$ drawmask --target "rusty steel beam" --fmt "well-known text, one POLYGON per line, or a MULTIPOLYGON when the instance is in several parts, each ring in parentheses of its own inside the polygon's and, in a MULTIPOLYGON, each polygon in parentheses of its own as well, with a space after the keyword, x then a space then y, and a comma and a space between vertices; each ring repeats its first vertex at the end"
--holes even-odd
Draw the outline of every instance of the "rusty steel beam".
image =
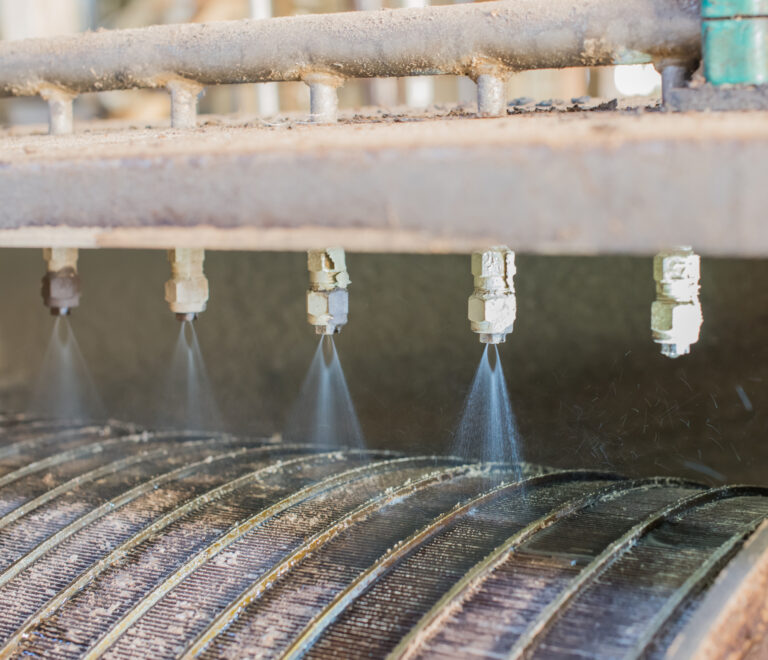
POLYGON ((356 251, 413 252, 468 252, 483 245, 506 244, 521 252, 653 254, 668 245, 692 245, 703 255, 768 256, 768 232, 765 221, 768 191, 762 179, 768 168, 768 126, 760 114, 686 115, 659 113, 634 114, 597 112, 395 123, 344 124, 321 126, 298 123, 270 128, 219 125, 190 130, 146 129, 103 131, 94 126, 73 135, 0 136, 0 246, 204 247, 214 249, 301 250, 332 243, 356 251))
POLYGON ((161 26, 130 30, 100 31, 73 36, 0 43, 0 96, 73 94, 140 87, 157 88, 184 81, 204 85, 272 81, 306 80, 308 76, 331 75, 339 79, 444 74, 494 76, 525 69, 654 62, 661 68, 670 63, 690 63, 700 56, 700 14, 697 0, 546 0, 505 0, 493 2, 412 9, 355 12, 214 23, 161 26))

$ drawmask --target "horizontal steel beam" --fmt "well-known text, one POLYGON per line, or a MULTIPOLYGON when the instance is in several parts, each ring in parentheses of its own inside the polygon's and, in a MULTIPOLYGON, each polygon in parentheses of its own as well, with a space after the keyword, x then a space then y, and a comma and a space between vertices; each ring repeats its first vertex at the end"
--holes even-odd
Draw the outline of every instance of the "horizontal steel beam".
POLYGON ((700 18, 697 0, 505 0, 492 2, 418 8, 153 27, 132 30, 100 31, 73 36, 0 43, 0 96, 73 94, 140 87, 164 87, 181 80, 206 85, 268 81, 304 80, 319 73, 342 79, 433 74, 493 75, 527 69, 651 62, 692 62, 700 55, 700 18))
POLYGON ((336 243, 358 252, 464 252, 483 245, 505 243, 522 252, 651 254, 670 245, 693 245, 700 254, 768 257, 768 189, 763 180, 768 167, 768 125, 760 115, 634 114, 596 112, 475 119, 313 126, 297 124, 273 128, 209 126, 193 130, 89 130, 66 136, 0 136, 0 246, 202 247, 223 249, 296 250, 336 243))

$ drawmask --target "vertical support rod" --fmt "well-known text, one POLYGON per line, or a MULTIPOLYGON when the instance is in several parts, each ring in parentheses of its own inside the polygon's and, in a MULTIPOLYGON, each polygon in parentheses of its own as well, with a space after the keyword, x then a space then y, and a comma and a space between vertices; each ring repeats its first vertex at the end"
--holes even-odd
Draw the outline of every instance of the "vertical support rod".
MULTIPOLYGON (((258 107, 258 111, 261 116, 273 116, 278 114, 280 110, 278 82, 266 82, 264 83, 256 83, 256 91, 258 107)), ((272 0, 249 0, 250 17, 256 19, 267 19, 273 17, 273 4, 272 0)))
POLYGON ((661 68, 662 86, 662 102, 664 106, 667 106, 670 97, 669 95, 671 90, 685 87, 687 83, 688 73, 688 67, 678 64, 671 64, 661 68))
POLYGON ((340 78, 329 74, 317 73, 304 76, 304 82, 309 86, 310 94, 310 120, 314 123, 336 123, 338 114, 338 99, 337 88, 342 82, 340 78))
MULTIPOLYGON (((407 106, 418 108, 427 108, 434 103, 434 91, 435 85, 434 78, 430 76, 412 76, 405 79, 405 101, 407 106)), ((402 6, 405 8, 427 8, 430 4, 430 0, 402 0, 402 6)))
POLYGON ((183 80, 174 80, 169 82, 166 86, 171 95, 171 126, 174 128, 194 128, 197 124, 197 108, 198 96, 202 90, 202 86, 194 82, 183 80))
POLYGON ((65 99, 48 99, 49 113, 49 134, 56 135, 71 134, 73 131, 73 99, 69 98, 65 99))
POLYGON ((41 97, 47 102, 49 111, 49 135, 60 135, 71 134, 73 131, 73 103, 75 96, 67 91, 55 88, 46 88, 40 92, 41 97))
POLYGON ((478 112, 479 116, 492 117, 502 116, 505 112, 506 108, 505 82, 503 78, 499 76, 490 74, 481 74, 476 77, 477 89, 477 98, 478 112))

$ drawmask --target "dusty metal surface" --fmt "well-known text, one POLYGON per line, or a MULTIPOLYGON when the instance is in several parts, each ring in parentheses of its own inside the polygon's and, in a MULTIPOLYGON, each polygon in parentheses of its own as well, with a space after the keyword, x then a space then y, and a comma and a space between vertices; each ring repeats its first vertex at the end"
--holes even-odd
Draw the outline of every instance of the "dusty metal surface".
MULTIPOLYGON (((607 473, 575 470, 552 472, 525 465, 523 481, 515 482, 510 466, 465 465, 453 458, 407 457, 373 451, 322 453, 307 447, 230 436, 140 432, 128 426, 57 427, 15 417, 0 418, 0 446, 10 458, 26 447, 42 450, 56 436, 66 451, 122 440, 70 460, 43 474, 24 469, 35 457, 3 466, 7 478, 0 487, 0 603, 0 656, 143 658, 204 657, 505 657, 523 644, 529 657, 662 657, 669 645, 659 643, 689 618, 714 579, 768 513, 768 490, 742 487, 711 489, 676 479, 625 480, 607 473)), ((757 535, 724 574, 712 594, 726 594, 726 602, 701 608, 708 619, 747 621, 751 615, 741 599, 728 596, 746 585, 763 562, 765 543, 757 535)))
POLYGON ((0 43, 0 95, 37 95, 51 88, 71 93, 142 87, 165 87, 179 78, 207 85, 264 81, 301 80, 312 74, 332 74, 342 79, 427 74, 465 74, 473 77, 498 71, 656 61, 691 62, 699 59, 701 34, 698 2, 690 0, 584 0, 575 8, 571 0, 519 0, 423 8, 304 16, 191 25, 161 26, 125 31, 101 31, 72 37, 0 43))
POLYGON ((739 658, 763 657, 767 643, 768 617, 765 595, 768 584, 768 523, 764 523, 723 571, 693 615, 671 644, 668 656, 671 660, 715 660, 722 657, 739 658))
POLYGON ((90 132, 67 136, 51 136, 10 131, 0 134, 0 186, 0 246, 163 247, 205 247, 219 249, 302 250, 332 243, 357 251, 426 252, 468 252, 480 246, 505 243, 519 251, 554 253, 653 253, 670 245, 691 244, 703 255, 768 256, 768 232, 763 218, 768 196, 761 174, 768 169, 768 123, 761 113, 673 115, 655 112, 531 112, 491 120, 443 113, 440 121, 409 115, 350 117, 340 126, 317 126, 289 120, 275 127, 248 121, 215 121, 196 130, 87 128, 90 132))
POLYGON ((688 88, 682 87, 671 89, 665 97, 665 101, 670 109, 683 112, 690 111, 763 111, 768 110, 768 85, 744 86, 725 86, 701 85, 688 88))

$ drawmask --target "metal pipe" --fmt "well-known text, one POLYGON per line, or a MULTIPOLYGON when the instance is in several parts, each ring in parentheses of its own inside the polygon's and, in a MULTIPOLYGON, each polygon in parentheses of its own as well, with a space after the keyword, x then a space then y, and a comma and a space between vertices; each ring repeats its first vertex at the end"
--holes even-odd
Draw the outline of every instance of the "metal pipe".
POLYGON ((49 112, 49 133, 52 135, 61 135, 73 133, 73 100, 70 98, 52 98, 48 100, 49 112))
POLYGON ((54 135, 60 135, 71 134, 73 131, 73 109, 74 95, 55 88, 46 88, 40 91, 41 97, 48 103, 49 113, 49 134, 54 135))
POLYGON ((662 101, 665 106, 668 104, 671 90, 685 87, 687 83, 689 71, 689 67, 681 64, 670 64, 661 68, 662 86, 662 101))
POLYGON ((342 83, 344 79, 331 75, 319 73, 306 75, 303 81, 309 86, 310 94, 310 120, 315 123, 333 123, 337 121, 338 107, 338 95, 336 90, 342 83))
POLYGON ((499 1, 370 12, 354 12, 200 24, 171 25, 129 30, 91 32, 74 36, 0 43, 0 96, 37 95, 47 84, 75 93, 142 87, 165 87, 170 79, 184 79, 204 85, 305 79, 311 73, 325 73, 348 78, 451 74, 478 76, 477 63, 484 67, 490 62, 504 71, 559 67, 641 63, 664 59, 695 60, 700 56, 701 32, 698 2, 690 0, 584 0, 575 7, 572 0, 503 0, 499 1))
POLYGON ((503 77, 487 74, 482 74, 477 76, 477 96, 478 114, 482 116, 500 116, 504 114, 506 109, 505 82, 503 77))
POLYGON ((175 128, 194 128, 197 123, 197 107, 198 97, 203 88, 197 83, 184 80, 174 80, 168 82, 166 86, 171 95, 171 125, 175 128))

